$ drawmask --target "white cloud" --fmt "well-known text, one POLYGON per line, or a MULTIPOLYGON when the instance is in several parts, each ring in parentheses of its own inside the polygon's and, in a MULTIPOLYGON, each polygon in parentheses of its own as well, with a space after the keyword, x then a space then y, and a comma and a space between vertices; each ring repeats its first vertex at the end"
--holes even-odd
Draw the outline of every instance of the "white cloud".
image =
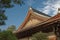
POLYGON ((48 14, 50 10, 50 6, 47 6, 43 8, 43 12, 47 14, 48 14))
POLYGON ((51 16, 53 16, 57 14, 58 11, 58 8, 60 8, 60 0, 49 0, 43 3, 43 5, 45 5, 45 7, 44 8, 42 8, 42 12, 46 13, 46 14, 51 14, 51 16), (52 14, 54 14, 52 15, 52 14), (52 11, 53 11, 53 12, 52 11), (52 13, 51 12, 52 12, 52 13))

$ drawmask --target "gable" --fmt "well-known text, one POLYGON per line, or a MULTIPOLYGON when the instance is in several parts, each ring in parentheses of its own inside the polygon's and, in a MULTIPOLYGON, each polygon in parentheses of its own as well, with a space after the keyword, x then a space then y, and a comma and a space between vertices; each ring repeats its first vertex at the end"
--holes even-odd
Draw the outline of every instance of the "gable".
POLYGON ((30 28, 33 26, 37 25, 39 23, 43 21, 36 19, 30 19, 23 28, 23 29, 30 28))
POLYGON ((20 27, 19 27, 17 31, 20 31, 26 29, 31 28, 36 25, 43 22, 44 21, 45 21, 51 17, 45 15, 44 13, 44 16, 41 12, 39 13, 35 12, 30 8, 24 21, 20 27))
POLYGON ((49 20, 49 17, 41 16, 43 15, 38 15, 34 13, 31 13, 29 18, 25 25, 22 29, 23 30, 25 30, 33 27, 40 23, 42 23, 42 22, 47 20, 48 18, 49 20))

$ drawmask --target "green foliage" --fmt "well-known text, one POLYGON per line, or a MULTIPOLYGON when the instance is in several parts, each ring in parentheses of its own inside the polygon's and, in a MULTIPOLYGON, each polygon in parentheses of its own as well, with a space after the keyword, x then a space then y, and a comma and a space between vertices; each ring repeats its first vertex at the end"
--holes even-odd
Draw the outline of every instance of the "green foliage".
POLYGON ((6 14, 0 14, 1 18, 0 16, 0 20, 6 20, 8 18, 4 15, 6 14))
POLYGON ((22 5, 24 2, 21 0, 0 0, 0 26, 3 25, 5 25, 5 20, 7 20, 7 18, 5 14, 4 15, 5 11, 5 10, 2 9, 10 8, 14 7, 14 4, 18 4, 22 5))
POLYGON ((0 3, 1 7, 0 8, 8 8, 13 7, 14 4, 20 4, 20 5, 24 3, 22 0, 1 0, 0 3))
POLYGON ((1 28, 0 31, 1 33, 1 28))
POLYGON ((14 34, 10 31, 3 31, 1 32, 0 33, 0 40, 17 40, 17 39, 14 34))
POLYGON ((0 26, 3 25, 5 25, 5 20, 7 20, 7 18, 5 14, 4 13, 5 11, 4 10, 0 10, 0 26))
POLYGON ((0 40, 18 40, 15 36, 15 34, 13 34, 13 31, 16 29, 14 25, 10 25, 12 26, 9 26, 7 30, 3 30, 3 32, 0 28, 0 40))
POLYGON ((46 33, 39 32, 41 33, 37 33, 32 36, 32 40, 48 40, 47 36, 49 35, 46 33))
POLYGON ((12 32, 16 30, 16 26, 12 25, 7 28, 8 31, 12 31, 12 32))

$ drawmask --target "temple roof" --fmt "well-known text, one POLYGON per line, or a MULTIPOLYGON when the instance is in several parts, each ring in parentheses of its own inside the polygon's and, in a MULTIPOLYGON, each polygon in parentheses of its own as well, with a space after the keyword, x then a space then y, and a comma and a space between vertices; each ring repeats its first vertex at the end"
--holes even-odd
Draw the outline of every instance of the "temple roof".
MULTIPOLYGON (((28 35, 30 36, 32 36, 32 34, 36 33, 42 30, 39 30, 45 28, 49 27, 53 26, 52 27, 54 26, 52 25, 51 24, 57 23, 56 22, 60 21, 60 13, 56 15, 48 20, 47 20, 44 22, 39 24, 34 27, 28 29, 27 27, 25 30, 24 30, 17 33, 16 34, 17 38, 21 38, 28 37, 28 36, 26 33, 30 34, 28 35), (50 26, 48 25, 51 25, 52 26, 50 26), (56 17, 57 17, 57 18, 56 19, 56 17), (20 35, 20 36, 19 37, 19 35, 20 35)), ((46 31, 46 30, 45 29, 45 31, 46 31)))
POLYGON ((38 24, 38 26, 41 25, 46 24, 46 26, 51 24, 52 23, 56 22, 56 21, 60 20, 60 13, 58 13, 58 14, 54 16, 42 23, 38 24))
MULTIPOLYGON (((45 24, 46 24, 46 27, 49 23, 49 26, 51 22, 52 24, 55 20, 56 21, 60 19, 60 13, 58 13, 58 14, 53 17, 52 17, 49 19, 41 23, 40 23, 37 25, 35 26, 39 26, 45 24), (48 23, 48 24, 47 25, 47 23, 48 23)), ((22 31, 29 30, 29 28, 24 30, 22 31)), ((33 27, 32 26, 32 28, 33 28, 33 27)))
MULTIPOLYGON (((20 32, 21 30, 25 30, 22 28, 24 28, 26 24, 29 20, 32 14, 33 17, 32 18, 36 17, 34 18, 41 20, 42 22, 47 20, 52 17, 48 15, 37 10, 33 8, 29 8, 29 10, 25 19, 23 23, 22 22, 22 26, 21 24, 16 32, 20 32)), ((27 28, 31 28, 32 27, 27 27, 27 28)), ((41 23, 41 22, 40 21, 40 23, 41 23)), ((25 28, 25 29, 26 29, 26 28, 25 28)))
MULTIPOLYGON (((37 28, 41 27, 39 28, 43 27, 41 26, 42 24, 44 28, 45 27, 49 27, 47 26, 49 25, 59 20, 60 20, 60 13, 56 13, 58 14, 44 21, 43 22, 38 24, 33 27, 24 29, 24 31, 22 28, 20 32, 20 30, 18 31, 17 32, 17 36, 19 32, 20 33, 24 33, 29 32, 26 30, 29 30, 34 31, 32 30, 33 28, 35 32, 36 31, 35 28, 39 29, 37 28)), ((20 34, 19 34, 19 35, 23 36, 20 34)), ((26 36, 25 33, 24 35, 26 36)), ((32 35, 31 33, 30 35, 32 35)))

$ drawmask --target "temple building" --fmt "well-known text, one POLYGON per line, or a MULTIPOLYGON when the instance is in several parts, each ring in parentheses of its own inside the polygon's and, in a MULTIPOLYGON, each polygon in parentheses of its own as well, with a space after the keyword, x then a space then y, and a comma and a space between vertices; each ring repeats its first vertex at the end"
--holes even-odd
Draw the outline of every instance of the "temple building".
POLYGON ((16 37, 20 40, 31 40, 31 36, 35 34, 36 33, 41 31, 46 33, 53 32, 55 34, 51 36, 48 37, 51 38, 49 37, 53 37, 57 38, 52 40, 57 40, 60 34, 59 35, 60 31, 59 32, 60 24, 59 26, 60 22, 60 12, 56 13, 58 14, 53 17, 50 16, 37 10, 33 8, 29 8, 27 15, 24 21, 18 29, 17 31, 16 29, 15 35, 16 33, 16 37))

